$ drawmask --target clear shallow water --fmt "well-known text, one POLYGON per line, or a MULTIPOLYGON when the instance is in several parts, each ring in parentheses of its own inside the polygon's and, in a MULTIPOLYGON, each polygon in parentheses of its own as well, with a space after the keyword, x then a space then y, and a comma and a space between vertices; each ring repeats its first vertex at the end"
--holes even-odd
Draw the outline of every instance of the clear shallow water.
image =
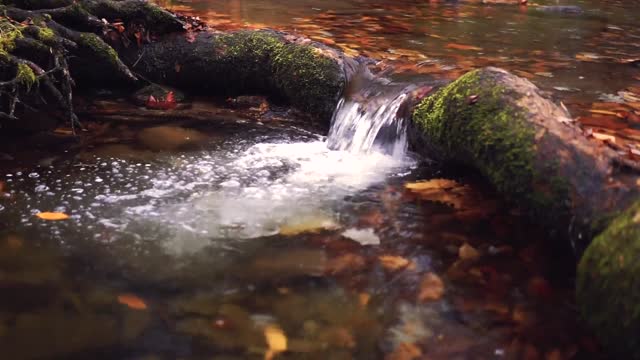
POLYGON ((416 161, 379 152, 330 151, 322 138, 307 131, 248 123, 204 126, 163 125, 162 132, 146 126, 120 127, 46 165, 31 165, 3 172, 3 209, 0 213, 0 290, 0 346, 12 359, 73 358, 137 359, 147 355, 163 359, 186 358, 265 359, 268 347, 265 332, 275 328, 288 339, 288 351, 275 359, 380 359, 411 350, 439 358, 501 358, 505 354, 522 354, 531 347, 540 353, 586 353, 579 341, 591 341, 579 329, 573 311, 564 304, 572 298, 566 267, 549 261, 537 231, 499 207, 482 186, 459 185, 425 201, 405 191, 403 185, 416 179, 445 176, 438 169, 416 168, 416 161), (196 146, 169 146, 171 151, 157 151, 157 145, 175 137, 149 142, 144 133, 177 135, 200 139, 196 146), (441 298, 420 301, 424 276, 433 272, 443 279, 446 289, 441 298), (72 217, 68 220, 47 223, 33 215, 39 211, 63 211, 72 217), (476 261, 459 260, 459 247, 471 244, 481 255, 476 261), (103 143, 115 134, 132 139, 120 144, 103 143))

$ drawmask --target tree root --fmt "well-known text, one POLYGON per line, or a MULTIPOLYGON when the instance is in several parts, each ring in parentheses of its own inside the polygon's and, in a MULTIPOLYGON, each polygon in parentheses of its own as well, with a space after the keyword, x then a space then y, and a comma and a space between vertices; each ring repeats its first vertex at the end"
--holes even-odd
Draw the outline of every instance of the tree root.
POLYGON ((45 112, 53 108, 62 112, 65 121, 69 123, 74 132, 80 124, 73 108, 73 89, 76 85, 74 79, 85 85, 107 84, 122 87, 131 87, 139 84, 140 80, 120 59, 114 47, 109 44, 129 46, 133 43, 140 45, 142 41, 150 41, 150 34, 159 35, 184 30, 184 23, 173 14, 143 0, 14 0, 11 5, 0 5, 0 125, 7 121, 17 121, 25 111, 45 112))

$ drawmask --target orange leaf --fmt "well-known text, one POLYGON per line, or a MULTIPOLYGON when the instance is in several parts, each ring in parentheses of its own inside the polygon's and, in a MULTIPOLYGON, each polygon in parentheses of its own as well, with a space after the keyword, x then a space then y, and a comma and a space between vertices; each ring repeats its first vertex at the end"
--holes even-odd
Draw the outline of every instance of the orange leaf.
POLYGON ((142 310, 147 309, 147 306, 145 302, 139 297, 135 295, 131 294, 122 294, 118 296, 118 302, 129 307, 129 308, 137 310, 142 310))
POLYGON ((458 44, 454 43, 450 43, 446 45, 446 48, 460 50, 467 50, 480 51, 484 50, 482 48, 470 45, 458 44))
POLYGON ((395 271, 409 267, 411 265, 416 266, 412 262, 407 259, 400 256, 386 255, 380 255, 379 258, 380 262, 385 269, 389 271, 395 271))
POLYGON ((434 273, 431 272, 426 274, 423 278, 420 285, 420 290, 418 295, 418 299, 423 302, 439 300, 444 294, 444 284, 440 277, 434 273))
POLYGON ((44 220, 54 221, 61 220, 65 220, 69 218, 70 217, 66 214, 58 212, 41 212, 35 215, 38 217, 44 220))

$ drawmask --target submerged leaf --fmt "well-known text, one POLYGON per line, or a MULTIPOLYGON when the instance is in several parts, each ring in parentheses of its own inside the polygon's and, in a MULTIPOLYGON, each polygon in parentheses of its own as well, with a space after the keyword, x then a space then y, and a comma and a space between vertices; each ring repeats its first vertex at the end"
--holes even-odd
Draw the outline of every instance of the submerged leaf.
POLYGON ((127 306, 132 309, 139 310, 143 310, 147 308, 147 306, 143 299, 135 295, 131 294, 120 294, 117 299, 119 303, 127 306))
POLYGON ((287 350, 287 339, 282 329, 274 325, 267 325, 264 330, 264 335, 268 346, 268 350, 265 356, 265 360, 270 360, 274 358, 276 354, 283 352, 287 350))
POLYGON ((41 212, 35 215, 37 216, 37 217, 44 220, 53 221, 64 220, 69 219, 69 215, 59 212, 41 212))
POLYGON ((420 290, 418 296, 418 300, 423 302, 434 301, 439 300, 444 294, 444 284, 440 277, 434 273, 430 272, 424 276, 420 284, 420 290))

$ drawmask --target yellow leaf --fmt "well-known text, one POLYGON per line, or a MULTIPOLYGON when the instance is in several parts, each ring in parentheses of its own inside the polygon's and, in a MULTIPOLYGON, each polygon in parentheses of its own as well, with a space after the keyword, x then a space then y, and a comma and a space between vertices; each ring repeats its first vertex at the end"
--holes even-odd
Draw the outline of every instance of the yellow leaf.
POLYGON ((147 306, 145 302, 139 297, 135 295, 131 294, 122 294, 118 296, 118 302, 129 307, 130 308, 137 310, 143 310, 147 308, 147 306))
POLYGON ((606 134, 593 132, 591 135, 596 139, 603 141, 609 141, 615 144, 616 140, 615 136, 609 135, 606 134))
POLYGON ((274 325, 267 325, 264 330, 264 335, 269 349, 265 355, 265 360, 271 360, 277 353, 283 352, 287 350, 287 339, 282 329, 274 325))
POLYGON ((444 203, 449 205, 456 209, 464 208, 468 206, 471 199, 471 188, 467 185, 460 184, 455 181, 447 179, 433 179, 431 180, 405 184, 405 188, 412 192, 419 198, 423 200, 444 203))
POLYGON ((68 215, 60 212, 41 212, 35 215, 37 216, 37 217, 44 220, 55 221, 68 219, 69 217, 68 215))
POLYGON ((338 228, 338 225, 329 217, 322 214, 315 214, 313 215, 305 216, 301 218, 291 220, 284 224, 280 228, 280 234, 286 236, 292 236, 308 232, 318 232, 322 230, 329 230, 338 228))
POLYGON ((405 184, 405 188, 413 191, 417 191, 433 189, 441 189, 454 188, 460 186, 457 182, 447 179, 432 179, 432 180, 416 182, 414 183, 409 183, 405 184))
POLYGON ((589 112, 591 113, 605 115, 610 115, 615 116, 619 115, 615 112, 606 110, 592 109, 590 109, 589 112))

